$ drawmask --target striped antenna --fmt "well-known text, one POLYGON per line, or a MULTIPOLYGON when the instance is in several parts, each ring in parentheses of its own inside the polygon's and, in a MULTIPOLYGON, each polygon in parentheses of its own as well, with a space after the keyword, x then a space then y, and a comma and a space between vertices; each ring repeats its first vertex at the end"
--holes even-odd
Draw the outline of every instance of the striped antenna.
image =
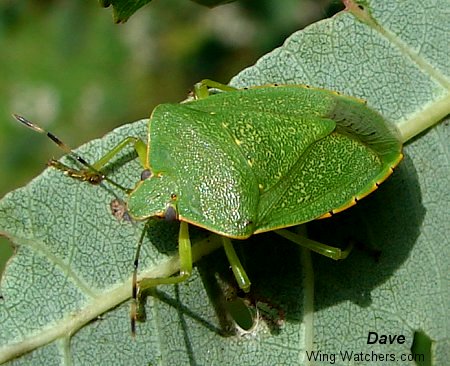
POLYGON ((99 184, 104 180, 123 191, 128 192, 130 191, 121 185, 108 178, 100 171, 75 152, 54 134, 42 128, 21 115, 13 114, 13 117, 22 124, 36 132, 44 134, 56 144, 65 152, 85 167, 88 169, 82 170, 73 169, 60 162, 55 160, 51 160, 48 165, 62 171, 67 175, 75 179, 88 182, 95 185, 99 184))

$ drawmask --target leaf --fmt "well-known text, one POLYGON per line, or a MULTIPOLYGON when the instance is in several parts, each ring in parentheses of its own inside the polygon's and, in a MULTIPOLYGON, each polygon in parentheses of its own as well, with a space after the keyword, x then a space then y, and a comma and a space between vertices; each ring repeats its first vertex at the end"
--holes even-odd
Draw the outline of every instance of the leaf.
MULTIPOLYGON (((113 15, 115 23, 123 23, 127 21, 134 13, 142 7, 152 1, 150 0, 99 0, 101 6, 106 7, 113 6, 113 15)), ((197 3, 211 8, 217 6, 236 1, 237 0, 191 0, 197 3)))
MULTIPOLYGON (((110 214, 109 203, 118 192, 68 179, 55 170, 47 170, 24 188, 8 194, 0 203, 0 231, 18 245, 16 255, 9 264, 1 282, 0 317, 0 363, 30 351, 16 360, 16 364, 240 364, 308 364, 306 351, 320 351, 322 357, 313 364, 327 365, 335 354, 337 364, 350 364, 342 358, 340 352, 352 352, 366 358, 353 364, 383 364, 382 355, 393 355, 397 360, 391 364, 414 364, 400 359, 409 355, 416 330, 432 339, 433 364, 444 364, 449 358, 449 323, 446 308, 449 301, 448 275, 449 261, 449 141, 448 118, 440 124, 408 143, 405 149, 405 159, 391 178, 376 192, 354 207, 330 219, 313 222, 308 228, 311 236, 333 245, 344 245, 350 238, 360 243, 345 261, 334 262, 312 254, 312 267, 307 253, 271 234, 257 236, 235 247, 243 252, 244 264, 252 281, 252 291, 260 304, 259 320, 250 331, 224 337, 223 328, 227 321, 220 295, 229 272, 222 252, 218 251, 200 261, 192 277, 180 286, 162 286, 147 300, 147 322, 139 324, 137 339, 130 338, 128 308, 133 256, 142 225, 118 220, 110 214), (406 336, 403 344, 367 344, 368 332, 406 336)), ((348 1, 348 10, 294 34, 284 44, 235 77, 231 84, 238 86, 272 83, 303 83, 331 89, 367 99, 369 104, 405 131, 411 126, 433 124, 449 112, 449 77, 447 1, 422 4, 412 1, 365 1, 363 9, 348 1)), ((142 253, 140 273, 169 273, 175 260, 177 226, 160 222, 149 230, 142 253)), ((80 153, 92 162, 121 138, 129 135, 145 137, 145 120, 119 128, 103 139, 93 141, 80 149, 80 153)), ((128 187, 139 179, 140 171, 137 161, 126 155, 120 162, 113 163, 111 177, 128 187)), ((210 247, 203 241, 196 254, 204 254, 210 247)))
POLYGON ((125 23, 129 18, 133 14, 142 7, 152 1, 150 0, 139 0, 135 1, 125 0, 99 0, 101 6, 106 8, 112 5, 113 11, 113 16, 115 23, 125 23))
POLYGON ((206 6, 212 8, 217 6, 222 5, 236 1, 237 0, 190 0, 193 1, 204 6, 206 6))

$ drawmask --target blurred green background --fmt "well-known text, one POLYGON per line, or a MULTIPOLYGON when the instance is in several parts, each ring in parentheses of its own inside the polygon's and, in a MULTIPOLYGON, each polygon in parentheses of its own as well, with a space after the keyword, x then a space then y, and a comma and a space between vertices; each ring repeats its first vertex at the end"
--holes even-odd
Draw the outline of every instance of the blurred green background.
MULTIPOLYGON (((96 1, 51 0, 11 0, 0 3, 0 198, 12 190, 24 185, 43 170, 48 159, 62 155, 56 146, 44 137, 21 126, 12 119, 11 113, 19 113, 52 131, 73 148, 102 135, 120 125, 147 117, 154 106, 162 102, 176 102, 184 99, 194 83, 204 78, 210 78, 225 83, 242 69, 253 64, 259 57, 283 43, 287 36, 313 22, 331 15, 343 8, 339 0, 243 0, 215 8, 211 10, 187 0, 154 1, 139 11, 125 24, 117 25, 112 21, 111 9, 102 9, 96 1)), ((13 253, 7 239, 0 238, 0 275, 6 259, 13 253)))

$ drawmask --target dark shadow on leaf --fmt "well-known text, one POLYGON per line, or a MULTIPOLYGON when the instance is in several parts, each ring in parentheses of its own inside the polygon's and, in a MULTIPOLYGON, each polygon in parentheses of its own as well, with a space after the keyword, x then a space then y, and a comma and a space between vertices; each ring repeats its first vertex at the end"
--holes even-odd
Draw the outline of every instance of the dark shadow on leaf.
MULTIPOLYGON (((195 358, 194 348, 191 342, 189 335, 188 326, 185 317, 185 312, 178 305, 178 316, 182 330, 183 337, 186 350, 189 360, 189 364, 193 366, 197 365, 195 358)), ((175 285, 175 300, 177 304, 181 304, 179 286, 175 285)), ((212 330, 211 328, 208 329, 212 330)))
POLYGON ((332 262, 319 256, 314 256, 315 284, 315 305, 316 309, 327 307, 343 301, 349 300, 363 307, 369 306, 372 302, 371 297, 372 290, 389 279, 407 258, 419 235, 425 212, 422 202, 417 173, 411 160, 407 156, 390 179, 369 197, 363 200, 352 209, 342 213, 331 220, 325 220, 310 225, 310 235, 316 239, 329 243, 344 243, 354 239, 358 244, 346 260, 338 262, 332 262))
POLYGON ((234 321, 226 309, 227 294, 224 286, 232 281, 232 275, 226 258, 224 254, 223 250, 217 250, 206 257, 201 259, 196 265, 207 294, 214 309, 218 323, 218 326, 221 331, 221 336, 230 336, 235 334, 236 329, 234 321))
MULTIPOLYGON (((352 241, 356 242, 355 247, 347 259, 337 262, 313 253, 313 261, 315 280, 315 309, 319 310, 349 300, 363 307, 371 305, 371 291, 389 279, 407 258, 419 234, 425 211, 421 203, 421 195, 416 172, 411 160, 407 156, 393 176, 369 197, 364 199, 354 207, 329 219, 314 221, 308 225, 308 231, 313 239, 332 245, 344 248, 352 241)), ((268 299, 275 307, 279 307, 285 314, 287 321, 303 321, 303 275, 300 259, 300 251, 296 245, 272 233, 253 236, 247 241, 234 241, 236 250, 238 251, 252 283, 251 294, 268 299)), ((231 273, 224 256, 208 256, 208 266, 216 268, 222 267, 222 271, 231 273)))
MULTIPOLYGON (((174 285, 175 291, 175 298, 168 295, 168 293, 158 289, 154 289, 153 291, 149 291, 148 296, 152 296, 156 298, 160 301, 176 309, 179 315, 180 319, 186 316, 194 320, 203 326, 210 331, 220 335, 224 335, 222 329, 213 324, 208 320, 204 319, 201 315, 194 312, 188 307, 182 304, 180 300, 179 290, 177 285, 174 285)), ((185 324, 184 328, 186 332, 187 325, 185 324)))
POLYGON ((163 219, 155 218, 149 225, 146 235, 146 239, 150 241, 155 248, 160 252, 168 255, 172 255, 178 253, 178 241, 179 223, 174 221, 175 222, 168 222, 163 219))

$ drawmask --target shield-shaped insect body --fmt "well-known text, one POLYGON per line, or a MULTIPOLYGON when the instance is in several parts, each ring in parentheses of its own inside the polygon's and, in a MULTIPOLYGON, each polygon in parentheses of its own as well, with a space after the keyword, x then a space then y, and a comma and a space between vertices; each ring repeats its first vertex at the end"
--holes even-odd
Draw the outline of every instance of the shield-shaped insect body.
POLYGON ((179 219, 227 237, 243 239, 253 234, 296 225, 343 210, 371 192, 388 177, 401 158, 401 144, 394 129, 378 113, 367 107, 363 101, 326 90, 294 85, 260 87, 224 92, 182 104, 162 104, 155 109, 149 121, 147 164, 153 175, 139 183, 129 197, 128 206, 131 215, 139 219, 163 215, 168 204, 175 204, 179 219))

